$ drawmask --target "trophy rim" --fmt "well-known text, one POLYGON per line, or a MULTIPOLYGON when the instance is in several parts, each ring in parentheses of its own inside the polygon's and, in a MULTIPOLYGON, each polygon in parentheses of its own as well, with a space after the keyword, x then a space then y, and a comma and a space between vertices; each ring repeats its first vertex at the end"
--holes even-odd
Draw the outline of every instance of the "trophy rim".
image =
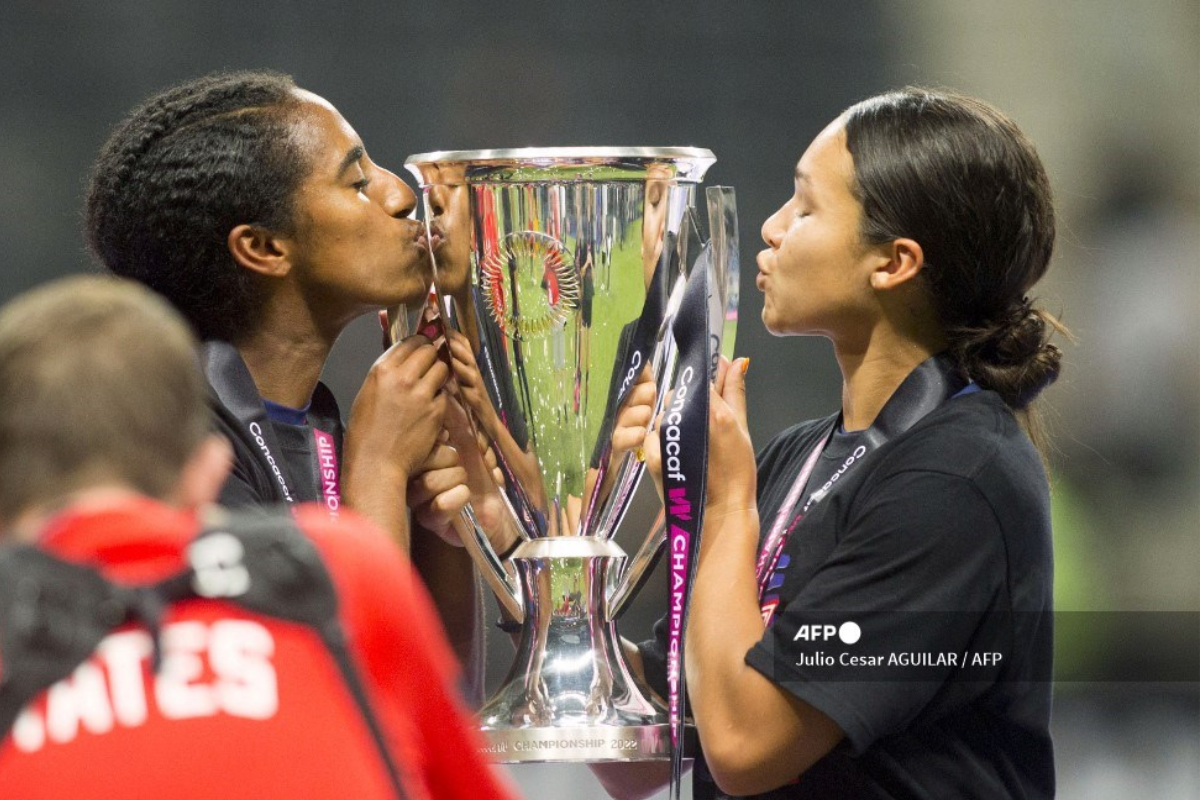
POLYGON ((594 164, 629 159, 664 160, 686 160, 707 161, 709 166, 717 160, 712 151, 706 148, 687 146, 657 147, 584 146, 562 146, 558 147, 530 147, 518 148, 433 151, 411 155, 405 161, 406 166, 422 164, 469 162, 484 165, 501 165, 507 162, 526 164, 533 162, 594 164))

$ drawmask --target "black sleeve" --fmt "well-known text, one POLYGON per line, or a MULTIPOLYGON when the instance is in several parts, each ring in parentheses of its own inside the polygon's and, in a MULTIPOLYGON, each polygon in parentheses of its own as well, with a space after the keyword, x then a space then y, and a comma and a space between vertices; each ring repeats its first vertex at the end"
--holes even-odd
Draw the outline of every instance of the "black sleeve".
POLYGON ((890 654, 953 653, 959 660, 967 648, 980 646, 981 634, 995 639, 1004 635, 993 628, 1004 592, 1006 574, 1002 535, 993 509, 970 479, 927 471, 908 471, 889 476, 875 489, 829 557, 746 656, 747 664, 837 722, 858 753, 883 736, 902 730, 925 711, 936 696, 939 703, 968 683, 962 680, 951 692, 946 684, 957 672, 952 663, 917 671, 873 671, 841 664, 841 654, 886 657, 890 654), (800 626, 840 624, 852 621, 861 628, 861 638, 853 644, 803 634, 800 626), (816 653, 834 660, 832 665, 811 662, 816 653))

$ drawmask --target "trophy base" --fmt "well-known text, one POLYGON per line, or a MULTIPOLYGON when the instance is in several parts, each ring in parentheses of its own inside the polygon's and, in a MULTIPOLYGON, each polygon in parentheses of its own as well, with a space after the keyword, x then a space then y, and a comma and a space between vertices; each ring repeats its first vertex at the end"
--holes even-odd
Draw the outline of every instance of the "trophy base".
POLYGON ((602 762, 615 761, 651 761, 669 759, 671 750, 669 727, 665 724, 632 726, 539 727, 499 729, 482 729, 486 743, 481 751, 488 759, 496 763, 602 762))
POLYGON ((614 623, 605 618, 605 591, 608 566, 625 555, 612 541, 593 537, 547 537, 524 542, 512 556, 520 575, 525 616, 512 669, 499 688, 477 713, 487 745, 482 752, 500 763, 639 761, 667 759, 671 750, 666 711, 630 671, 624 659, 614 623))

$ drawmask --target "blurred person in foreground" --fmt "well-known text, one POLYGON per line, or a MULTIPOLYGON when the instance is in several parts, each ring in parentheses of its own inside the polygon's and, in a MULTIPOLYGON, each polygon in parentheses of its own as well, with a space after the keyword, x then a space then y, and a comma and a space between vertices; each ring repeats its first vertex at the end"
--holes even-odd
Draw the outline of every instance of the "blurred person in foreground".
MULTIPOLYGON (((1049 184, 1034 147, 1009 118, 980 100, 912 88, 868 99, 848 109, 815 138, 795 167, 793 196, 763 224, 756 285, 764 293, 763 323, 775 336, 820 335, 830 339, 844 379, 840 412, 781 432, 755 456, 746 426, 745 359, 721 363, 710 398, 707 498, 684 654, 689 703, 700 738, 694 796, 786 798, 1050 798, 1055 790, 1050 714, 1052 567, 1049 491, 1030 403, 1059 373, 1060 353, 1047 337, 1061 326, 1027 297, 1048 267, 1056 234, 1049 184)), ((667 778, 663 767, 612 765, 596 770, 615 796, 639 797, 667 778)), ((630 650, 630 660, 665 697, 667 642, 665 620, 652 640, 630 650)), ((662 471, 657 433, 644 445, 652 474, 662 471)))
POLYGON ((448 399, 443 388, 450 371, 428 339, 417 335, 391 346, 373 365, 358 394, 345 430, 335 398, 319 378, 338 335, 359 315, 394 305, 423 303, 431 281, 430 251, 442 244, 436 228, 429 242, 423 225, 412 218, 416 196, 402 180, 370 159, 358 134, 328 101, 295 85, 289 76, 268 72, 238 72, 206 76, 171 87, 147 99, 119 122, 95 161, 87 201, 87 229, 90 246, 109 270, 144 283, 170 300, 204 341, 203 361, 218 425, 234 447, 234 467, 219 497, 226 507, 316 501, 335 514, 344 504, 384 527, 410 556, 429 587, 477 695, 483 683, 477 594, 471 561, 450 532, 442 537, 420 528, 424 518, 446 533, 446 520, 467 501, 464 470, 442 432, 448 399), (410 530, 410 507, 419 530, 410 530))
POLYGON ((0 311, 0 642, 0 796, 7 798, 211 797, 236 798, 507 798, 508 794, 478 755, 479 742, 452 688, 457 668, 429 601, 407 562, 381 530, 351 512, 333 520, 318 504, 296 505, 293 514, 254 511, 230 516, 211 506, 231 467, 230 445, 212 430, 205 384, 185 322, 162 300, 137 284, 113 278, 74 277, 34 290, 0 311))

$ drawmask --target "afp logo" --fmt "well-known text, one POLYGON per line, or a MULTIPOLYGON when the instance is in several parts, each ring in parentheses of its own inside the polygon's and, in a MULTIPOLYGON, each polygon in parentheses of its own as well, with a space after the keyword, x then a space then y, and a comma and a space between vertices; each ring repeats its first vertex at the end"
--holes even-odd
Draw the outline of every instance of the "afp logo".
POLYGON ((832 641, 835 637, 845 644, 854 644, 860 640, 862 632, 860 626, 852 621, 846 621, 839 626, 830 624, 803 624, 799 626, 792 641, 823 642, 832 641))

